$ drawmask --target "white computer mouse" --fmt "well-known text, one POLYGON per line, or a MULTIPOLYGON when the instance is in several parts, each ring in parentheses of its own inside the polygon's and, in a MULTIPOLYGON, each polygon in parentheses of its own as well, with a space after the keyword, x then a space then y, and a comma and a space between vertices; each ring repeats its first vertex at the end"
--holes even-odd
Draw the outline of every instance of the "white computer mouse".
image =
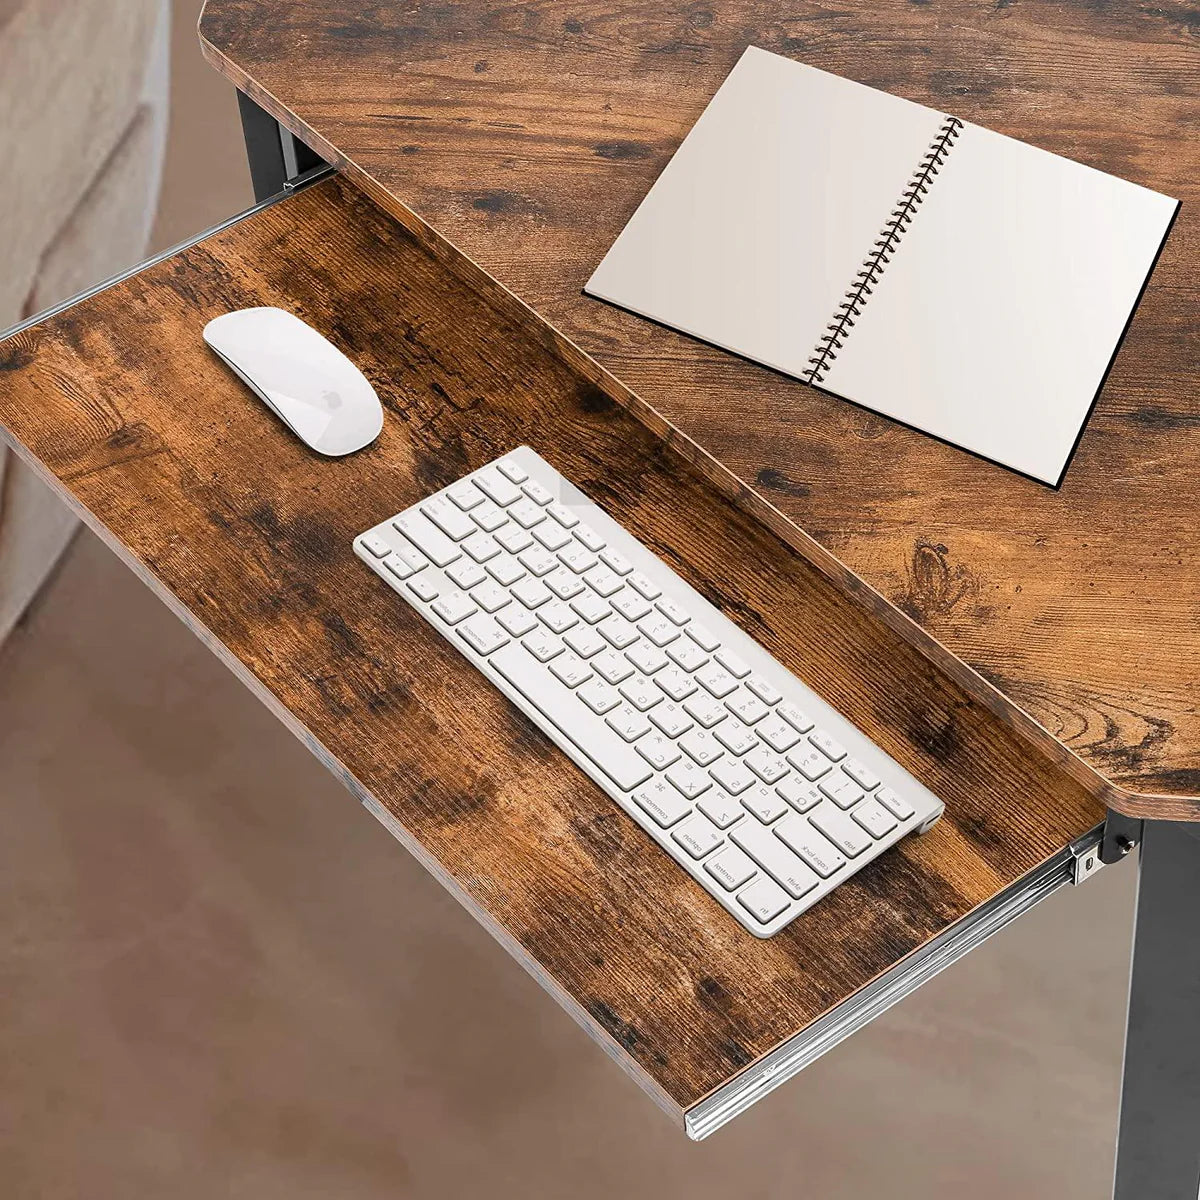
POLYGON ((360 370, 328 340, 295 315, 273 306, 233 311, 211 320, 202 331, 205 341, 284 422, 309 447, 325 456, 343 456, 368 446, 381 432, 384 412, 375 391, 360 370))

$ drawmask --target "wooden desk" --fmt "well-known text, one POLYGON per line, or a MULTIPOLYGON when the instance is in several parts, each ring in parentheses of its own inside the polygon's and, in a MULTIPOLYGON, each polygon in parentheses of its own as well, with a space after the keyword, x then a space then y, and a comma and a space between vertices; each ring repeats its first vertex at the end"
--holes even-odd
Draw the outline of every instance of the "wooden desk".
MULTIPOLYGON (((709 1131, 1070 875, 1071 844, 1085 844, 1117 790, 929 634, 977 592, 936 543, 918 546, 904 605, 889 604, 839 559, 882 526, 866 503, 894 502, 920 524, 928 493, 903 486, 874 441, 891 437, 890 426, 761 373, 727 392, 747 364, 702 363, 683 340, 644 343, 659 375, 685 380, 687 394, 743 404, 747 447, 766 445, 767 396, 786 397, 836 422, 824 467, 812 440, 782 467, 734 445, 737 422, 710 421, 731 472, 430 229, 401 199, 335 147, 367 129, 378 142, 379 175, 396 158, 456 154, 462 179, 442 187, 445 213, 502 241, 527 219, 527 249, 540 222, 552 247, 552 224, 508 189, 470 187, 487 155, 445 137, 477 127, 451 118, 436 138, 386 142, 380 129, 418 129, 452 93, 441 69, 469 83, 492 70, 485 56, 462 62, 457 51, 491 37, 537 49, 547 115, 525 149, 535 155, 566 101, 552 90, 559 53, 540 25, 576 37, 592 20, 641 50, 637 74, 682 55, 715 81, 724 68, 705 61, 704 39, 730 21, 697 8, 675 18, 682 36, 650 42, 661 18, 501 12, 485 19, 441 9, 443 43, 420 25, 423 10, 393 10, 394 29, 340 19, 332 5, 211 4, 202 31, 236 81, 382 200, 413 237, 346 183, 325 183, 270 207, 19 333, 0 348, 0 420, 84 516, 661 1103, 696 1136, 709 1131), (532 443, 948 801, 948 817, 927 839, 911 841, 769 943, 742 932, 439 640, 367 577, 348 549, 357 530, 522 439, 532 443), (343 463, 313 462, 203 349, 198 329, 214 313, 261 302, 289 306, 331 335, 369 373, 389 411, 383 439, 343 463), (330 120, 321 133, 282 102, 295 74, 319 77, 330 120), (803 532, 792 521, 810 500, 835 519, 803 532), (396 73, 416 45, 435 49, 421 71, 396 73), (396 90, 425 79, 419 112, 396 90), (875 474, 860 472, 849 449, 874 456, 875 474), (861 496, 835 481, 840 469, 868 488, 861 496), (293 45, 328 58, 289 64, 293 45)), ((568 146, 565 157, 645 169, 636 138, 568 146)), ((545 266, 535 255, 509 283, 523 292, 545 266)), ((507 138, 505 117, 488 113, 482 137, 507 138)), ((595 78, 623 65, 601 42, 595 78)), ((571 193, 610 219, 607 196, 571 193)), ((741 38, 777 43, 743 20, 741 38)), ((520 174, 511 144, 497 168, 520 174)), ((1155 811, 1195 812, 1185 797, 1155 811)), ((684 100, 664 89, 664 108, 684 100)))
POLYGON ((1200 819, 1200 528, 1200 422, 1197 418, 1200 156, 1194 11, 1172 0, 1153 7, 951 3, 783 7, 755 0, 685 5, 564 3, 362 6, 343 0, 209 0, 199 27, 206 55, 234 83, 435 248, 464 256, 544 318, 543 335, 569 361, 617 398, 636 396, 719 460, 789 521, 774 527, 839 579, 851 571, 878 592, 880 611, 923 645, 969 692, 1062 759, 1078 780, 1108 805, 1138 817, 1200 819), (1078 159, 1184 200, 1180 215, 1062 489, 1057 493, 790 380, 581 295, 581 286, 748 42, 872 84, 1078 159))
POLYGON ((330 179, 259 212, 0 343, 0 421, 38 469, 214 650, 599 1039, 679 1123, 707 1100, 722 1105, 774 1051, 986 906, 1035 898, 1048 863, 1064 880, 1063 849, 1103 821, 1104 808, 1048 756, 1041 756, 860 602, 718 491, 673 448, 503 315, 351 185, 330 179), (767 942, 745 933, 452 648, 363 568, 350 549, 357 532, 526 440, 946 800, 947 814, 929 835, 908 840, 767 942), (202 343, 200 329, 215 314, 262 303, 287 307, 329 334, 371 378, 388 412, 383 434, 371 448, 343 460, 319 459, 292 437, 202 343))

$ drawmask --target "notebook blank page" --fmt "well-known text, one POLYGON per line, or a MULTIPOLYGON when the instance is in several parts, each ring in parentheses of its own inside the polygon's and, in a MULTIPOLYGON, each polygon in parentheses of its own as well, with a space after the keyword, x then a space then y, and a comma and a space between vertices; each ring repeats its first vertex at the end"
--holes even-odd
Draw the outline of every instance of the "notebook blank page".
POLYGON ((817 343, 945 116, 941 113, 752 47, 745 52, 586 285, 586 292, 788 373, 804 375, 817 343))
POLYGON ((960 135, 822 384, 829 390, 1053 485, 1061 476, 1175 211, 1175 200, 968 123, 960 135))

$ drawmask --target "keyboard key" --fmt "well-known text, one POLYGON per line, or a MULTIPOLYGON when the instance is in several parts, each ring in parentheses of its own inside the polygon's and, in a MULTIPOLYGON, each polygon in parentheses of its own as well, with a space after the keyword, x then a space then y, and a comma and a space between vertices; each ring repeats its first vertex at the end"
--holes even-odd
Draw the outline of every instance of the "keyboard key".
POLYGON ((535 481, 530 481, 522 485, 522 489, 527 496, 539 505, 548 505, 553 499, 553 494, 543 486, 535 481))
POLYGON ((596 715, 603 715, 619 705, 620 701, 618 693, 611 687, 597 678, 593 677, 578 688, 576 694, 596 715))
POLYGON ((750 668, 740 657, 727 648, 721 648, 715 652, 715 659, 735 678, 741 679, 750 674, 750 668))
POLYGON ((607 568, 598 564, 587 571, 584 577, 589 586, 601 597, 607 598, 622 590, 623 585, 620 579, 607 568))
POLYGON ((686 638, 680 638, 668 647, 667 654, 674 661, 685 671, 692 672, 696 671, 708 661, 708 656, 697 644, 686 638))
POLYGON ((384 560, 384 564, 390 572, 400 580, 407 580, 414 572, 401 560, 400 556, 394 554, 384 560))
MULTIPOLYGON (((599 556, 604 563, 619 576, 625 576, 633 570, 632 565, 626 557, 611 547, 602 550, 599 556)), ((577 537, 580 531, 576 530, 577 537)))
POLYGON ((488 655, 510 643, 510 638, 493 619, 481 613, 477 613, 457 627, 458 635, 481 655, 488 655))
POLYGON ((534 539, 525 529, 510 521, 504 528, 495 533, 496 540, 505 550, 515 555, 534 545, 534 539))
POLYGON ((515 484, 523 483, 528 479, 528 475, 515 459, 507 458, 497 462, 497 469, 508 479, 515 484))
POLYGON ((596 555, 580 544, 572 543, 557 553, 559 560, 577 574, 581 574, 599 563, 596 555))
POLYGON ((653 611, 652 606, 634 592, 628 590, 610 601, 615 611, 630 621, 636 621, 653 611))
POLYGON ((787 761, 809 781, 814 781, 831 771, 831 766, 829 760, 817 750, 806 744, 796 750, 787 754, 787 761))
POLYGON ((546 671, 529 669, 528 657, 518 644, 512 642, 493 653, 488 664, 529 702, 550 725, 559 730, 567 743, 574 746, 622 791, 631 791, 652 776, 651 767, 613 732, 573 699, 573 692, 546 671))
POLYGON ((738 894, 738 903, 748 911, 756 920, 765 925, 783 912, 788 907, 788 898, 784 891, 767 878, 761 878, 738 894))
POLYGON ((391 553, 391 546, 377 534, 367 534, 360 539, 362 544, 374 557, 382 559, 391 553))
POLYGON ((501 553, 501 548, 494 538, 481 531, 477 531, 462 542, 462 547, 471 558, 477 563, 484 563, 501 553))
POLYGON ((512 637, 521 637, 538 627, 538 622, 535 616, 519 604, 510 604, 496 616, 497 621, 512 637))
POLYGON ((439 497, 420 504, 420 511, 445 534, 454 541, 459 541, 476 531, 476 526, 469 515, 443 498, 439 497))
POLYGON ((602 634, 613 647, 619 650, 624 649, 637 642, 639 635, 635 627, 620 617, 613 615, 599 624, 599 629, 602 634))
POLYGON ((710 733, 703 729, 693 728, 682 737, 680 743, 685 752, 700 766, 709 766, 723 756, 724 750, 710 733))
POLYGON ((537 610, 539 618, 543 621, 552 632, 561 634, 574 627, 578 622, 578 618, 563 604, 559 601, 554 601, 537 610))
POLYGON ((639 676, 635 676, 621 685, 619 690, 622 696, 639 711, 644 712, 661 702, 663 698, 661 693, 654 687, 651 681, 639 676))
POLYGON ((532 532, 535 539, 539 542, 548 550, 556 552, 560 550, 571 542, 571 534, 555 523, 547 521, 535 527, 532 532))
POLYGON ((901 821, 906 820, 913 816, 915 811, 911 804, 903 797, 890 788, 885 787, 876 792, 875 797, 885 808, 901 821))
POLYGON ((825 799, 815 785, 806 782, 794 775, 791 775, 777 785, 776 790, 778 794, 799 812, 805 813, 825 799))
POLYGON ((464 558, 446 568, 446 574, 459 588, 468 589, 487 579, 487 575, 484 569, 469 559, 464 558))
POLYGON ((723 836, 706 818, 699 814, 695 814, 672 831, 672 838, 682 846, 694 860, 699 860, 725 842, 723 836))
POLYGON ((584 583, 565 567, 561 566, 545 576, 542 582, 560 599, 567 600, 581 593, 586 589, 584 583))
POLYGON ((471 598, 461 591, 456 590, 450 592, 432 604, 432 611, 449 625, 454 625, 475 613, 477 609, 471 598))
POLYGON ((568 632, 564 637, 564 643, 581 658, 589 659, 601 651, 607 649, 607 644, 593 628, 583 625, 568 632))
POLYGON ((526 497, 513 505, 507 511, 509 516, 524 530, 530 530, 545 519, 545 511, 526 497))
POLYGON ((828 758, 836 763, 846 756, 846 750, 830 735, 821 730, 817 730, 809 735, 809 741, 820 750, 828 758))
POLYGON ((659 672, 655 677, 656 685, 675 701, 682 701, 696 692, 697 688, 690 677, 674 667, 670 667, 659 672))
POLYGON ((593 669, 609 683, 615 685, 630 677, 633 673, 634 668, 625 658, 609 651, 599 655, 591 661, 593 669))
POLYGON ((768 705, 775 705, 783 698, 783 694, 768 680, 757 674, 750 676, 745 682, 745 686, 751 690, 758 698, 768 705))
POLYGON ((630 705, 622 703, 618 708, 606 716, 606 723, 627 742, 631 742, 642 736, 649 731, 651 727, 647 718, 630 705))
POLYGON ((700 684, 711 694, 719 699, 724 698, 737 688, 737 681, 726 671, 714 662, 710 662, 696 672, 695 677, 700 684))
POLYGON ((496 581, 505 587, 509 587, 518 580, 524 577, 526 573, 517 560, 506 553, 491 560, 487 565, 486 570, 496 581))
POLYGON ((872 837, 848 815, 833 805, 827 803, 819 806, 810 813, 807 819, 846 855, 853 857, 861 853, 871 845, 872 837))
POLYGON ((798 706, 788 700, 778 705, 777 713, 790 723, 801 733, 806 733, 813 728, 814 722, 798 706))
POLYGON ((816 886, 818 881, 812 870, 783 844, 770 830, 754 822, 743 822, 731 831, 730 840, 741 849, 783 887, 792 898, 799 898, 816 886))
POLYGON ((753 862, 741 851, 734 847, 727 847, 705 864, 705 870, 710 874, 728 891, 733 891, 749 880, 757 872, 753 862))
POLYGON ((863 793, 859 785, 839 770, 831 773, 820 781, 819 786, 820 791, 833 800, 843 809, 849 808, 862 799, 863 793))
POLYGON ((733 754, 742 755, 757 746, 757 740, 751 732, 737 720, 732 720, 721 723, 715 730, 715 737, 733 754))
POLYGON ((686 700, 683 707, 696 721, 706 729, 710 729, 725 719, 728 714, 720 702, 704 693, 700 693, 686 700))
POLYGON ((757 783, 740 796, 742 805, 762 823, 768 824, 792 810, 773 789, 757 783))
POLYGON ((512 595, 522 603, 526 608, 535 609, 552 599, 552 594, 539 580, 527 578, 521 581, 511 589, 512 595))
POLYGON ((897 827, 897 820, 874 799, 869 799, 864 803, 858 806, 851 814, 854 820, 876 839, 882 838, 897 827))
POLYGON ((522 639, 522 645, 542 663, 550 661, 565 650, 561 640, 543 629, 538 629, 522 639))
POLYGON ((668 660, 664 654, 647 642, 640 641, 625 652, 625 657, 644 674, 651 675, 665 666, 668 660))
POLYGON ((421 575, 409 581, 407 587, 422 601, 429 602, 435 600, 439 596, 440 590, 438 586, 430 576, 421 575))
POLYGON ((711 787, 712 783, 707 774, 699 769, 689 759, 682 759, 666 772, 666 779, 688 799, 695 799, 711 787))
POLYGON ((662 594, 660 588, 647 576, 641 572, 635 571, 629 576, 627 581, 644 599, 652 601, 657 599, 662 594))
POLYGON ((559 566, 558 561, 551 553, 540 547, 534 547, 519 554, 518 561, 532 574, 540 578, 554 570, 559 566))
POLYGON ((485 501, 485 495, 469 480, 463 480, 447 489, 446 495, 463 511, 468 511, 485 501))
POLYGON ((471 593, 472 599, 488 613, 494 613, 512 602, 510 592, 489 580, 475 587, 471 593))
POLYGON ((680 821, 691 813, 691 806, 685 801, 661 779, 657 779, 647 787, 641 788, 633 793, 633 801, 654 820, 656 824, 663 828, 668 828, 680 821))
POLYGON ((444 567, 457 560, 461 554, 458 546, 430 521, 419 513, 409 513, 401 514, 392 525, 431 561, 438 567, 444 567))
POLYGON ((697 807, 720 828, 726 828, 746 815, 746 811, 736 799, 730 796, 721 787, 714 787, 704 794, 697 803, 697 807))
POLYGON ((650 719, 667 737, 678 738, 693 727, 693 721, 677 706, 669 701, 654 706, 650 711, 650 719))
MULTIPOLYGON (((404 540, 402 545, 396 548, 394 558, 400 559, 411 572, 419 572, 429 566, 430 560, 414 546, 404 540)), ((451 573, 458 564, 456 563, 451 565, 447 573, 451 573)))
POLYGON ((786 763, 768 750, 765 746, 759 745, 747 753, 743 761, 765 784, 773 784, 788 774, 789 769, 786 763))
POLYGON ((776 713, 772 713, 757 724, 755 732, 769 746, 778 753, 783 753, 799 742, 801 736, 793 727, 783 720, 776 713))
POLYGON ((592 624, 601 622, 610 615, 611 610, 602 598, 590 592, 586 592, 571 601, 571 607, 585 620, 592 624))
POLYGON ((501 507, 506 507, 520 499, 521 491, 513 482, 505 477, 497 468, 489 466, 482 469, 473 476, 473 483, 483 491, 488 498, 501 507))
POLYGON ((593 552, 599 551, 605 547, 605 540, 593 529, 589 526, 581 523, 574 528, 573 533, 576 539, 593 552))
POLYGON ((690 618, 686 610, 675 601, 667 597, 663 597, 656 602, 655 607, 676 626, 684 626, 690 618))
POLYGON ((865 764, 850 756, 842 765, 842 769, 866 791, 874 789, 880 782, 879 776, 865 764))
POLYGON ((769 711, 762 701, 748 692, 740 689, 736 694, 730 696, 725 702, 727 708, 747 725, 751 725, 763 718, 769 711))
POLYGON ((757 782, 754 776, 740 761, 732 759, 725 759, 709 769, 709 773, 713 780, 732 795, 737 796, 757 782))
POLYGON ((693 620, 688 626, 686 630, 687 635, 699 645, 706 652, 711 653, 719 648, 720 642, 707 627, 693 620))
POLYGON ((679 632, 672 623, 662 616, 650 616, 637 623, 639 629, 656 647, 663 648, 679 637, 679 632))
POLYGON ((806 817, 795 815, 786 817, 773 826, 773 832, 823 878, 828 878, 845 866, 846 860, 830 842, 808 822, 806 817))
POLYGON ((485 503, 471 512, 470 517, 480 528, 487 532, 492 533, 509 523, 508 519, 504 512, 488 500, 485 503))
POLYGON ((579 517, 569 508, 560 502, 553 502, 545 509, 564 529, 571 529, 579 524, 579 517))
POLYGON ((637 742, 635 748, 652 766, 659 770, 664 770, 680 759, 681 755, 674 742, 657 734, 651 734, 644 737, 637 742))
POLYGON ((569 688, 575 688, 593 676, 589 666, 573 653, 568 651, 556 657, 551 664, 550 670, 559 680, 569 688))

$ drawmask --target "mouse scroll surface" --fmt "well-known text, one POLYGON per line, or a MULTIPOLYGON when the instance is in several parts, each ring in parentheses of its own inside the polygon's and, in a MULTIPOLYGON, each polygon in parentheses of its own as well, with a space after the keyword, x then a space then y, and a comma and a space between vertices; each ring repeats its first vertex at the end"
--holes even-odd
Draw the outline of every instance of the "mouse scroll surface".
POLYGON ((382 430, 383 412, 376 393, 360 370, 322 335, 294 315, 278 308, 264 307, 234 311, 212 319, 203 330, 205 341, 308 447, 326 456, 344 456, 371 444, 382 430))

